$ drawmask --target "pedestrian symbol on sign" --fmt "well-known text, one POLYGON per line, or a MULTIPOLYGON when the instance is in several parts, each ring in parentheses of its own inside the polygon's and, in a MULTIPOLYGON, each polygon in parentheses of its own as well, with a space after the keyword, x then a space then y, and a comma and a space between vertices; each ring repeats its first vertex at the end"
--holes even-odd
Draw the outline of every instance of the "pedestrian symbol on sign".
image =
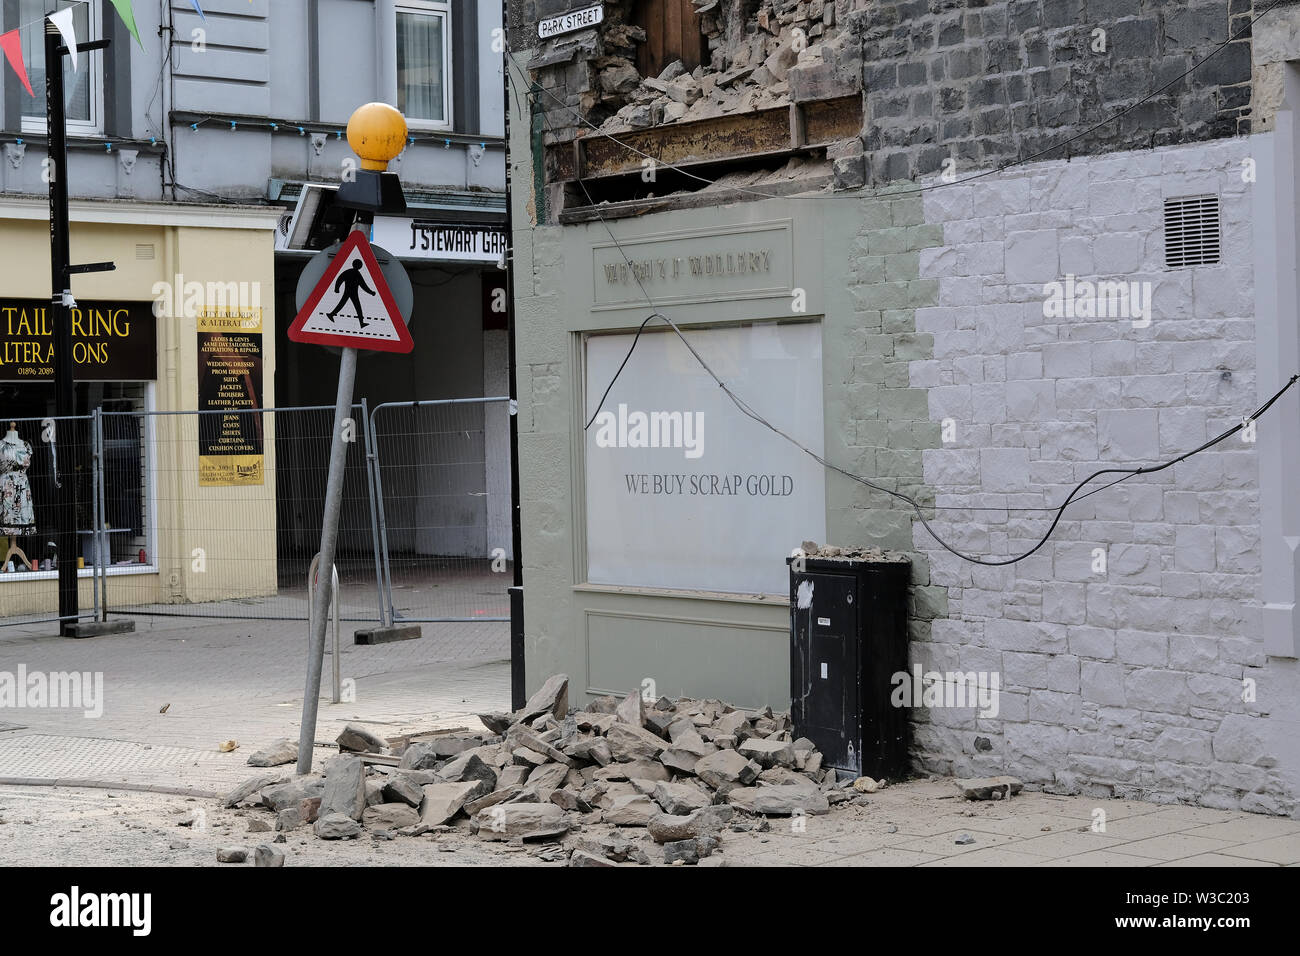
POLYGON ((412 351, 413 343, 401 314, 369 243, 362 231, 353 231, 333 255, 333 259, 289 329, 289 337, 292 341, 403 353, 412 351), (354 327, 349 319, 357 320, 354 327))
POLYGON ((363 289, 372 296, 377 294, 366 284, 362 270, 362 262, 359 258, 352 261, 351 268, 342 272, 334 284, 334 292, 339 292, 341 286, 345 286, 342 296, 332 311, 326 314, 331 322, 346 303, 351 302, 361 329, 365 329, 366 323, 364 312, 358 294, 358 288, 363 289))

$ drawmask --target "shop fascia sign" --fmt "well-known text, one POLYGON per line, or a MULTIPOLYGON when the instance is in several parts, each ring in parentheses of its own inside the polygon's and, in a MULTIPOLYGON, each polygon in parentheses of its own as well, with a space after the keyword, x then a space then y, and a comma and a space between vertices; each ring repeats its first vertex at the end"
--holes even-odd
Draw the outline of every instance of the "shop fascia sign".
POLYGON ((598 25, 604 21, 603 4, 596 5, 541 20, 538 25, 538 34, 541 39, 545 39, 598 25))
POLYGON ((440 261, 498 263, 503 257, 506 247, 505 233, 503 229, 481 224, 454 224, 403 217, 375 217, 372 241, 401 259, 424 259, 440 261))

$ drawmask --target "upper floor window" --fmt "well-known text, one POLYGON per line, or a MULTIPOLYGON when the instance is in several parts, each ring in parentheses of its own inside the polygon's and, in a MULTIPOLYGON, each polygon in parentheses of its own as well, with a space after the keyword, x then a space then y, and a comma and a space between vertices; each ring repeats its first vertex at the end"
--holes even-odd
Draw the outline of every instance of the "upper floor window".
POLYGON ((401 0, 396 5, 397 55, 396 59, 398 108, 407 118, 409 125, 416 128, 447 128, 451 126, 451 97, 450 4, 433 0, 401 0))
MULTIPOLYGON (((21 94, 22 127, 25 132, 46 132, 45 62, 44 49, 46 22, 42 17, 58 8, 49 0, 18 0, 17 7, 23 57, 35 95, 30 98, 24 89, 21 94)), ((94 134, 103 131, 103 81, 101 52, 79 54, 78 69, 74 72, 70 57, 64 57, 66 111, 68 133, 94 134)), ((74 27, 78 39, 82 41, 102 36, 99 5, 79 3, 73 5, 74 27)))

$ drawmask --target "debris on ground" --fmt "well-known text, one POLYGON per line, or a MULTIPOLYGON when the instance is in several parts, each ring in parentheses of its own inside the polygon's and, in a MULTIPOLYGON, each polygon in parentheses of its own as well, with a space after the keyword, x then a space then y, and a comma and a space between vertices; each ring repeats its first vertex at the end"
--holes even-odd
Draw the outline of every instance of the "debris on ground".
POLYGON ((967 799, 984 801, 1006 799, 1018 794, 1023 790, 1023 782, 1017 778, 1009 776, 996 776, 984 778, 957 779, 953 781, 967 799))
POLYGON ((280 739, 251 755, 248 760, 248 766, 266 768, 279 766, 296 762, 298 757, 298 742, 287 739, 280 739))
MULTIPOLYGON (((387 740, 363 727, 349 724, 337 739, 340 754, 327 760, 319 773, 299 777, 264 775, 246 782, 226 796, 224 806, 256 805, 272 813, 278 841, 307 824, 321 840, 355 839, 366 830, 374 841, 460 834, 518 849, 531 845, 536 858, 576 866, 723 865, 725 831, 770 830, 769 817, 799 818, 827 813, 831 807, 884 784, 867 778, 839 780, 810 739, 795 736, 790 716, 770 709, 743 710, 716 699, 643 699, 638 690, 624 697, 598 697, 580 710, 570 710, 568 676, 551 676, 518 712, 479 715, 485 730, 387 740)), ((279 741, 259 753, 277 755, 288 741, 279 741)), ((437 851, 455 848, 437 841, 437 851)))

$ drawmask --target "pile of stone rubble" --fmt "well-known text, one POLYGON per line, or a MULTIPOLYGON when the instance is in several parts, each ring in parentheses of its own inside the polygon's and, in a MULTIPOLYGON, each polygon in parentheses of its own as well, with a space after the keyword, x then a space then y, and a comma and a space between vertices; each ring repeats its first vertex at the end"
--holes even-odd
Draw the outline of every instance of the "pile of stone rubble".
MULTIPOLYGON (((856 797, 853 780, 840 781, 809 739, 793 739, 789 716, 769 710, 743 711, 716 700, 644 700, 639 693, 596 699, 585 710, 569 712, 567 675, 552 676, 519 712, 479 715, 488 732, 430 737, 399 747, 353 724, 337 739, 343 753, 327 760, 322 773, 286 778, 273 774, 250 779, 225 798, 226 807, 257 803, 275 814, 280 843, 286 832, 309 824, 321 840, 352 838, 366 830, 379 839, 463 830, 483 840, 561 844, 546 850, 544 858, 591 866, 654 862, 722 865, 721 838, 726 830, 766 829, 765 817, 823 814, 833 805, 856 797), (398 758, 396 766, 365 761, 365 753, 398 758), (606 836, 591 836, 597 823, 606 836)), ((249 759, 257 767, 296 761, 296 745, 283 740, 249 759)), ((874 790, 876 783, 860 777, 857 790, 874 790)))
POLYGON ((835 30, 835 4, 817 0, 765 0, 755 12, 733 3, 720 8, 716 1, 703 4, 703 30, 712 53, 711 62, 688 72, 680 61, 673 62, 656 77, 642 77, 635 66, 636 48, 648 39, 641 28, 612 20, 602 31, 606 55, 595 60, 599 101, 608 108, 622 105, 600 126, 605 133, 788 106, 790 102, 857 91, 859 64, 845 47, 848 35, 835 30))

